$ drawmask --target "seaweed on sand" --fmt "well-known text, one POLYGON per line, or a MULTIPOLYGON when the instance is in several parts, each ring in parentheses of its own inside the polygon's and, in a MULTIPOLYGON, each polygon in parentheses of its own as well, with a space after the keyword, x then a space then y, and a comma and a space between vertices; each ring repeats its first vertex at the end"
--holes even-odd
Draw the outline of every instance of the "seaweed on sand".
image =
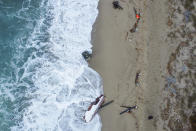
POLYGON ((196 115, 195 112, 192 116, 191 115, 189 119, 192 127, 192 130, 190 131, 195 131, 196 129, 196 115))

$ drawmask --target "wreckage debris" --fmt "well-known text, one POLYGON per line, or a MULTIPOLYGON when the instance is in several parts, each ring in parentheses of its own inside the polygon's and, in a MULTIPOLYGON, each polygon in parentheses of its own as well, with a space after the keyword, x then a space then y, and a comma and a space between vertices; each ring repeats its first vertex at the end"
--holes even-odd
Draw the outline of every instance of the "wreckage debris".
POLYGON ((103 104, 105 96, 103 95, 101 95, 95 99, 96 100, 92 102, 88 108, 88 109, 85 113, 84 117, 82 118, 86 121, 84 122, 88 122, 87 123, 91 121, 95 115, 102 104, 103 104))
POLYGON ((114 102, 114 100, 112 100, 106 103, 101 105, 99 109, 99 110, 104 107, 114 102))
POLYGON ((140 17, 140 11, 139 14, 135 8, 134 7, 135 16, 139 23, 140 17))
POLYGON ((82 54, 82 55, 85 60, 89 60, 92 56, 92 54, 88 51, 84 51, 82 54))
POLYGON ((133 33, 137 31, 138 21, 138 19, 131 30, 130 28, 130 32, 133 33))
POLYGON ((138 86, 139 86, 139 82, 140 72, 139 70, 136 74, 135 81, 135 85, 138 86))
POLYGON ((133 33, 137 31, 137 27, 141 16, 139 11, 138 13, 137 11, 134 7, 135 16, 137 20, 136 21, 132 29, 130 29, 130 32, 133 33))
POLYGON ((123 9, 119 3, 119 1, 113 1, 113 8, 116 9, 123 9))
POLYGON ((120 116, 121 115, 127 112, 130 113, 132 109, 137 109, 137 106, 127 107, 129 106, 119 106, 121 107, 128 108, 124 110, 125 111, 120 112, 120 116))
POLYGON ((154 118, 152 117, 154 116, 150 115, 148 116, 148 120, 150 120, 154 118))
POLYGON ((87 111, 86 111, 84 116, 83 117, 84 121, 88 123, 89 122, 90 122, 98 111, 103 108, 109 105, 115 101, 113 100, 112 100, 104 104, 103 105, 105 97, 103 94, 101 95, 94 100, 96 101, 91 102, 91 104, 89 106, 87 111))

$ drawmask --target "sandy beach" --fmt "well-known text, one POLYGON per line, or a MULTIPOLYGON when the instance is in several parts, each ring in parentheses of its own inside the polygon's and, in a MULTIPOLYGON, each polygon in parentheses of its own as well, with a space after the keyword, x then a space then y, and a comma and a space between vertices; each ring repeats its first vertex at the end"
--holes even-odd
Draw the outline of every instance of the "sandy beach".
POLYGON ((196 2, 189 0, 184 1, 158 0, 118 0, 124 10, 114 9, 112 4, 113 0, 100 0, 98 8, 99 14, 92 32, 93 55, 89 65, 98 72, 103 79, 104 95, 107 97, 105 101, 114 100, 114 103, 104 108, 100 112, 102 123, 102 131, 189 131, 196 131, 196 89, 194 88, 196 84, 196 43, 196 18, 195 14, 196 10, 196 2), (136 21, 134 8, 141 13, 141 18, 138 24, 137 32, 132 33, 130 31, 136 21), (119 113, 125 109, 119 106, 134 106, 137 105, 138 109, 133 109, 131 113, 125 113, 121 115, 119 113), (148 119, 149 116, 153 116, 153 119, 148 119))
POLYGON ((98 72, 103 79, 104 93, 107 101, 114 99, 114 103, 106 107, 100 111, 101 119, 103 124, 102 131, 153 131, 157 130, 162 131, 162 123, 159 119, 160 103, 162 96, 161 90, 164 88, 164 76, 169 56, 174 47, 169 47, 168 44, 163 40, 166 38, 167 22, 167 5, 165 1, 161 0, 143 0, 139 1, 133 0, 119 0, 120 4, 124 10, 114 9, 112 5, 113 0, 100 0, 98 10, 99 8, 99 14, 95 24, 92 35, 93 51, 93 56, 90 62, 90 66, 98 72), (141 19, 138 25, 138 30, 134 33, 130 33, 130 31, 136 21, 135 14, 133 8, 134 6, 141 14, 141 19), (133 110, 130 114, 126 113, 122 115, 118 115, 124 108, 120 107, 121 105, 130 106, 138 105, 138 109, 133 110), (139 73, 139 85, 135 84, 136 73, 139 73), (154 119, 148 121, 148 115, 152 115, 154 119))

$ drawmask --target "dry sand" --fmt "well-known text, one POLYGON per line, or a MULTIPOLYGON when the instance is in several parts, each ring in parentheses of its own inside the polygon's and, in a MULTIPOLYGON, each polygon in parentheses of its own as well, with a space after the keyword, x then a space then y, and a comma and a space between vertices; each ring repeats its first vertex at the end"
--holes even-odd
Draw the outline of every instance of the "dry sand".
POLYGON ((98 72, 103 79, 104 93, 106 97, 106 101, 113 99, 114 103, 104 108, 100 113, 103 125, 102 131, 156 131, 162 131, 162 123, 159 118, 160 110, 160 103, 162 99, 162 90, 164 86, 164 77, 165 71, 170 54, 174 47, 169 47, 165 41, 167 28, 167 2, 163 0, 120 0, 120 3, 124 9, 122 10, 114 9, 112 5, 112 0, 100 0, 98 10, 99 8, 99 14, 95 24, 92 35, 93 49, 93 56, 90 62, 90 66, 98 72), (130 33, 129 31, 133 26, 136 20, 133 8, 140 9, 141 15, 141 19, 138 26, 138 31, 134 33, 130 33), (121 105, 132 106, 137 104, 138 109, 132 111, 132 113, 126 113, 120 116, 119 114, 124 108, 120 107, 121 105), (139 86, 135 86, 135 79, 137 71, 140 71, 139 82, 139 86), (148 115, 154 115, 154 120, 148 120, 148 115))

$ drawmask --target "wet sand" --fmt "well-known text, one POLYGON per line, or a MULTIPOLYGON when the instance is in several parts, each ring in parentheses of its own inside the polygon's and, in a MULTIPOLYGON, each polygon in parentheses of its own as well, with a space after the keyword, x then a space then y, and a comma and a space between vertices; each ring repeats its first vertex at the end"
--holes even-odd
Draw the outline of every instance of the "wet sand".
POLYGON ((119 1, 124 10, 113 9, 112 0, 100 0, 98 10, 99 8, 99 14, 92 33, 93 52, 93 56, 90 62, 90 66, 98 72, 103 79, 104 93, 106 97, 106 102, 113 99, 114 103, 104 108, 100 113, 103 126, 102 127, 102 131, 153 131, 162 131, 162 122, 160 118, 160 104, 162 100, 162 90, 164 86, 167 62, 172 51, 176 47, 171 47, 165 40, 167 36, 167 6, 166 1, 160 0, 143 0, 139 1, 135 0, 121 0, 119 1), (136 20, 133 8, 134 7, 141 12, 141 19, 139 23, 137 32, 133 33, 129 31, 133 26, 136 20), (126 113, 120 116, 119 114, 124 108, 120 107, 121 105, 130 106, 138 105, 138 109, 134 109, 131 113, 126 113), (135 84, 135 79, 137 72, 140 72, 138 85, 135 84), (149 114, 154 116, 153 120, 148 120, 149 114))

